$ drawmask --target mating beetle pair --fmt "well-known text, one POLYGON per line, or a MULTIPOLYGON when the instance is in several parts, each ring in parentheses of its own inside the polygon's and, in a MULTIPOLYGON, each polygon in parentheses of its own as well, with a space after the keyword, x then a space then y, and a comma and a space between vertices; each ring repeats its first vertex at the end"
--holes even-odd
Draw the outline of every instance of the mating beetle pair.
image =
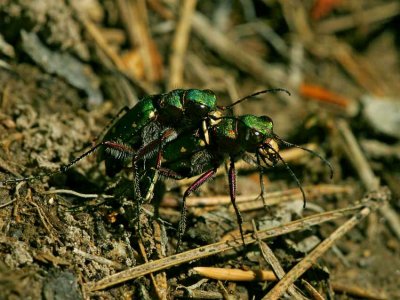
MULTIPOLYGON (((278 161, 282 161, 296 181, 303 194, 305 202, 304 192, 297 178, 279 154, 279 143, 289 146, 295 146, 315 154, 331 167, 327 161, 313 151, 287 142, 278 137, 273 131, 273 122, 269 117, 248 115, 238 116, 223 115, 223 111, 251 97, 264 93, 278 91, 288 91, 281 89, 265 90, 240 99, 229 106, 217 106, 215 94, 209 90, 199 90, 195 89, 185 90, 180 89, 163 94, 149 96, 144 98, 113 123, 99 143, 77 158, 57 171, 38 176, 5 181, 5 183, 29 180, 44 176, 66 171, 77 162, 97 149, 99 150, 99 160, 105 160, 107 174, 113 176, 131 161, 134 171, 138 171, 137 163, 142 160, 155 157, 155 164, 153 168, 164 176, 177 179, 194 177, 200 175, 184 193, 181 213, 181 219, 178 230, 178 252, 186 225, 186 198, 216 173, 218 167, 229 158, 229 179, 230 197, 236 213, 242 238, 243 239, 242 219, 235 202, 236 196, 236 179, 235 162, 250 153, 255 155, 256 162, 261 169, 265 167, 260 163, 267 165, 275 165, 278 161)), ((134 176, 136 201, 143 202, 138 185, 139 176, 134 176)))

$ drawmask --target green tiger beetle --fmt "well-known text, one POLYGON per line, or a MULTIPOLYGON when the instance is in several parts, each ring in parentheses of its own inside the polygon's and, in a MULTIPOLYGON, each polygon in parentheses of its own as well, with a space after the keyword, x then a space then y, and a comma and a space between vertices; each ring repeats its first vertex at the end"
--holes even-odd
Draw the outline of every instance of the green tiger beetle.
MULTIPOLYGON (((189 178, 200 175, 187 189, 183 196, 181 212, 181 219, 178 229, 178 237, 177 252, 179 250, 186 227, 186 198, 217 173, 217 169, 229 158, 229 168, 228 172, 230 196, 236 215, 242 239, 244 244, 244 238, 242 226, 243 220, 236 203, 236 177, 235 162, 243 158, 248 161, 250 160, 246 157, 249 153, 255 155, 257 165, 263 170, 261 162, 268 166, 275 166, 280 160, 295 180, 302 193, 304 204, 306 206, 306 197, 300 181, 279 153, 279 144, 302 149, 320 158, 330 169, 332 178, 333 174, 332 167, 328 161, 317 153, 311 150, 298 145, 287 142, 274 133, 272 119, 267 116, 244 115, 237 117, 219 117, 219 122, 208 129, 210 133, 210 142, 209 146, 200 136, 185 134, 165 145, 162 166, 158 172, 167 177, 177 179, 189 178)), ((264 194, 263 180, 260 179, 261 189, 264 194)))
POLYGON ((213 124, 213 120, 219 117, 222 112, 245 100, 258 95, 271 92, 287 91, 283 89, 277 88, 264 90, 242 98, 228 106, 219 106, 216 102, 216 96, 211 90, 189 89, 178 89, 162 94, 151 95, 143 98, 132 108, 123 108, 118 115, 125 113, 112 124, 105 133, 100 142, 78 157, 67 164, 62 166, 57 171, 47 172, 39 175, 1 181, 0 184, 14 183, 32 180, 65 172, 78 162, 95 151, 99 150, 98 161, 105 161, 107 175, 112 177, 121 170, 134 155, 134 161, 151 156, 154 152, 158 150, 157 166, 161 160, 163 143, 177 138, 180 133, 185 132, 201 131, 205 142, 209 143, 208 128, 213 124))

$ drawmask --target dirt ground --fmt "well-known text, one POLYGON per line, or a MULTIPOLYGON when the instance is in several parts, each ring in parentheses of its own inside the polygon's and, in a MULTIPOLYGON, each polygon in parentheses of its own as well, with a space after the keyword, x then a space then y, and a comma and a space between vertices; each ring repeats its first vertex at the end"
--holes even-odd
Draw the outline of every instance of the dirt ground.
POLYGON ((400 3, 395 0, 345 1, 341 0, 237 1, 90 0, 85 1, 1 0, 0 9, 0 299, 306 299, 400 299, 400 167, 400 99, 400 42, 398 32, 400 20, 400 3), (260 199, 259 168, 238 161, 237 203, 243 217, 246 246, 242 245, 234 209, 230 203, 227 168, 222 165, 214 179, 207 182, 188 198, 187 226, 180 255, 175 253, 182 195, 196 177, 181 180, 159 179, 152 200, 144 204, 138 216, 130 169, 110 178, 95 153, 87 156, 62 173, 57 171, 95 145, 123 106, 133 107, 143 96, 165 92, 177 88, 210 89, 217 95, 218 105, 227 105, 242 97, 267 88, 285 88, 292 94, 270 93, 251 98, 234 107, 234 114, 268 115, 274 120, 274 132, 286 140, 315 151, 330 162, 335 172, 331 180, 328 166, 316 156, 295 147, 281 147, 280 154, 296 175, 305 191, 308 204, 303 208, 303 198, 295 179, 282 162, 264 172, 266 208, 260 199), (35 179, 14 181, 31 176, 35 179))

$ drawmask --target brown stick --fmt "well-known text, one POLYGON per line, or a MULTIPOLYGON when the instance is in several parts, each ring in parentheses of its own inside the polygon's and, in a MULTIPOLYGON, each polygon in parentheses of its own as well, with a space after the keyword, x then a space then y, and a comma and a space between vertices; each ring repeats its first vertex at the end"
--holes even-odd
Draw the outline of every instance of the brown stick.
POLYGON ((340 133, 343 139, 344 145, 343 149, 346 153, 348 158, 354 167, 358 174, 366 189, 370 191, 375 190, 379 187, 379 181, 374 174, 361 150, 359 145, 350 128, 348 124, 345 120, 338 120, 337 124, 340 133))
POLYGON ((311 295, 314 300, 323 300, 325 299, 310 283, 305 280, 302 280, 302 283, 307 292, 311 295))
POLYGON ((152 85, 146 82, 141 81, 137 78, 133 72, 125 73, 125 67, 124 63, 118 54, 113 48, 109 46, 107 42, 95 24, 86 18, 78 14, 80 20, 86 29, 88 33, 93 39, 99 48, 105 55, 115 66, 120 72, 128 77, 145 91, 149 94, 156 93, 157 89, 152 85))

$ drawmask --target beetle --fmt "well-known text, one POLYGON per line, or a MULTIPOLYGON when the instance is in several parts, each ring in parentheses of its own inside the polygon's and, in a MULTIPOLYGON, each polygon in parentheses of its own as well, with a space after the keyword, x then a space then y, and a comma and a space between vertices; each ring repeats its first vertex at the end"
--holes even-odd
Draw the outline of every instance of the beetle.
MULTIPOLYGON (((178 229, 178 237, 177 252, 179 250, 186 227, 186 200, 188 196, 216 174, 218 168, 229 160, 228 180, 230 198, 236 214, 240 232, 244 244, 244 238, 242 226, 243 220, 236 203, 236 177, 235 162, 243 158, 248 161, 247 155, 251 154, 255 155, 257 165, 263 170, 261 162, 268 166, 275 166, 280 160, 295 180, 303 195, 304 207, 307 203, 304 191, 299 180, 279 153, 279 144, 299 148, 318 156, 330 169, 332 178, 333 172, 331 164, 319 154, 307 148, 287 142, 274 133, 272 119, 267 116, 243 115, 238 117, 230 116, 221 117, 219 122, 208 129, 210 136, 210 144, 206 143, 201 136, 190 134, 183 135, 165 145, 162 166, 158 171, 166 177, 177 179, 189 178, 199 176, 185 191, 182 199, 181 218, 178 229)), ((264 189, 262 185, 262 194, 264 189)))

